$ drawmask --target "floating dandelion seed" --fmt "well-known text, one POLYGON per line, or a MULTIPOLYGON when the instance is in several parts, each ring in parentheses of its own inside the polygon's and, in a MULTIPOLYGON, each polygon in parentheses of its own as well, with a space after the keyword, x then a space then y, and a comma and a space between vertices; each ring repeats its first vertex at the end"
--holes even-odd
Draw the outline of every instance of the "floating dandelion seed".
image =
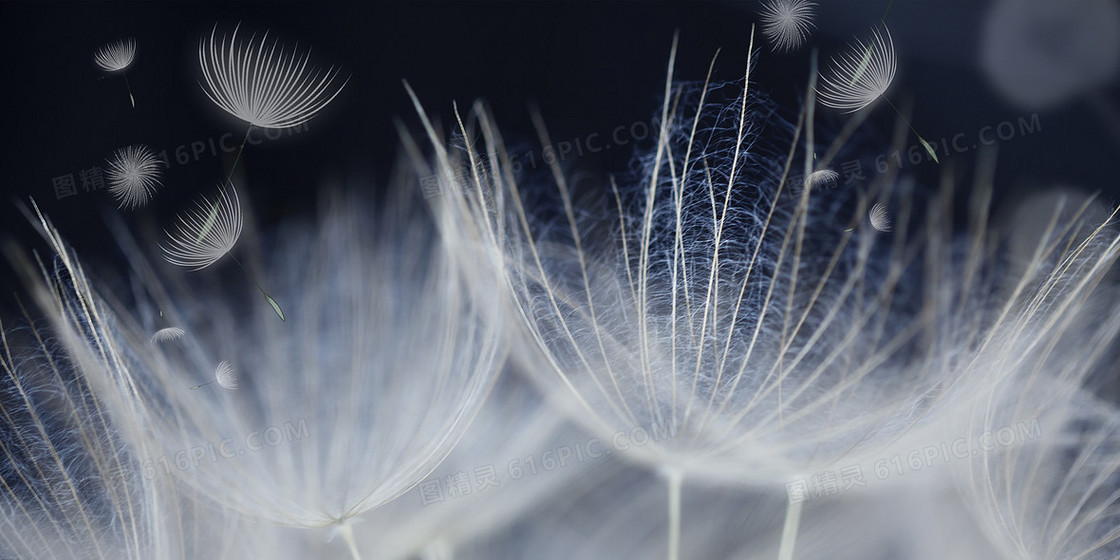
POLYGON ((125 71, 135 58, 136 44, 134 39, 129 38, 117 42, 104 45, 94 55, 94 63, 105 71, 111 73, 121 72, 128 90, 131 106, 135 108, 135 102, 125 71))
POLYGON ((237 242, 242 230, 243 218, 236 189, 226 189, 222 188, 219 192, 217 199, 212 202, 205 198, 196 203, 196 208, 180 215, 178 227, 174 233, 168 232, 170 245, 163 247, 166 260, 172 264, 196 270, 201 270, 213 264, 229 252, 237 242), (212 214, 211 208, 216 208, 217 212, 212 214))
POLYGON ((211 101, 230 114, 254 126, 265 128, 286 128, 300 125, 310 120, 341 92, 347 81, 338 84, 339 70, 333 66, 325 70, 310 64, 310 50, 302 53, 293 48, 289 53, 276 41, 269 41, 267 31, 258 42, 253 35, 246 41, 239 39, 237 27, 228 39, 225 35, 218 37, 216 25, 208 40, 204 39, 199 44, 199 62, 206 83, 200 84, 211 101))
POLYGON ((804 188, 809 190, 822 187, 836 181, 839 177, 838 173, 830 169, 823 169, 811 173, 804 181, 804 188))
POLYGON ((939 163, 939 159, 932 145, 928 143, 885 95, 892 83, 897 69, 897 59, 889 29, 883 24, 885 36, 875 29, 867 42, 856 40, 848 49, 833 58, 830 68, 821 75, 820 83, 816 89, 821 105, 848 113, 863 109, 881 97, 905 120, 932 160, 939 163))
POLYGON ((155 344, 177 340, 184 338, 186 333, 183 329, 176 327, 168 327, 158 330, 151 338, 151 342, 155 344))
POLYGON ((869 220, 872 226, 877 230, 883 232, 890 232, 892 228, 889 216, 885 207, 882 203, 875 203, 869 211, 869 220))
POLYGON ((791 51, 801 46, 811 30, 815 26, 812 20, 815 3, 804 0, 771 0, 763 4, 759 14, 764 35, 768 38, 774 51, 791 51))
POLYGON ((133 208, 147 204, 158 187, 162 185, 159 179, 163 162, 145 145, 135 145, 116 150, 113 159, 108 161, 107 177, 109 184, 109 192, 119 201, 119 208, 133 208))
POLYGON ((890 86, 896 73, 897 61, 893 44, 889 31, 884 26, 885 36, 876 29, 867 44, 858 40, 850 46, 848 50, 833 57, 831 66, 821 77, 817 91, 821 105, 846 112, 855 112, 868 106, 885 93, 890 86))
MULTIPOLYGON (((197 271, 209 267, 230 252, 239 239, 242 229, 243 219, 236 188, 225 189, 220 187, 218 196, 213 202, 204 197, 196 203, 196 207, 180 215, 178 225, 174 232, 167 232, 170 244, 161 246, 169 263, 197 271)), ((231 258, 254 283, 281 320, 285 320, 285 316, 280 306, 252 276, 243 264, 230 253, 231 258)))
POLYGON ((221 361, 215 369, 215 380, 191 387, 190 389, 194 390, 214 383, 218 383, 222 387, 229 390, 237 390, 239 386, 239 375, 233 365, 227 361, 221 361))

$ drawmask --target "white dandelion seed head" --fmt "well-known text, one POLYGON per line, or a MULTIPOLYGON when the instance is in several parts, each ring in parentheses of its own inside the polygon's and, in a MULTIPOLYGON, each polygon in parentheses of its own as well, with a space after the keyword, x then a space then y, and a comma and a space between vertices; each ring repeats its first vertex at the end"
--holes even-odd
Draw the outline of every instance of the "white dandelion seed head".
POLYGON ((183 339, 186 333, 183 329, 176 327, 168 327, 159 330, 151 336, 151 342, 155 344, 173 341, 183 339))
POLYGON ((125 70, 133 62, 136 51, 136 44, 135 39, 129 38, 116 42, 107 44, 100 48, 95 54, 93 59, 96 65, 106 72, 117 72, 125 70))
POLYGON ((821 169, 810 174, 804 181, 804 188, 810 190, 822 188, 833 183, 838 180, 840 174, 835 171, 830 169, 821 169))
POLYGON ((222 387, 229 390, 236 390, 239 386, 239 374, 231 362, 227 361, 221 361, 215 369, 215 377, 218 384, 222 387))
POLYGON ((219 187, 219 193, 212 199, 203 197, 195 203, 195 207, 180 214, 174 231, 167 231, 168 240, 166 245, 161 245, 165 258, 169 263, 194 270, 201 270, 211 265, 220 259, 234 247, 240 236, 243 224, 243 217, 236 189, 232 184, 229 188, 219 187))
POLYGON ((865 42, 858 40, 845 51, 833 57, 829 66, 822 73, 816 89, 819 101, 824 106, 846 112, 854 112, 866 107, 875 101, 888 90, 896 74, 897 61, 893 43, 889 30, 884 26, 885 34, 880 34, 877 28, 873 33, 871 39, 865 42))
POLYGON ((247 39, 239 35, 239 27, 229 36, 218 36, 216 25, 210 36, 200 41, 198 57, 204 80, 200 85, 209 99, 226 112, 254 126, 265 128, 285 128, 297 126, 310 120, 339 94, 349 79, 339 81, 340 70, 333 66, 326 69, 313 65, 310 60, 310 50, 303 52, 297 50, 298 46, 288 50, 277 41, 268 39, 267 32, 258 40, 254 34, 247 39))
POLYGON ((876 230, 883 232, 890 232, 892 229, 891 221, 885 205, 881 203, 875 203, 871 208, 868 215, 870 223, 876 230))
POLYGON ((160 179, 163 163, 146 145, 134 145, 117 150, 112 159, 108 161, 107 177, 110 193, 118 200, 119 208, 133 208, 147 204, 158 187, 162 185, 160 179))
MULTIPOLYGON (((989 344, 1016 327, 994 320, 989 330, 944 328, 958 316, 920 313, 924 296, 982 302, 992 298, 985 284, 943 262, 918 262, 897 244, 874 243, 872 235, 846 236, 852 223, 866 222, 870 203, 862 193, 836 189, 820 197, 777 196, 781 165, 763 171, 744 152, 776 142, 793 157, 799 147, 772 132, 773 113, 739 84, 689 87, 670 80, 656 124, 658 146, 637 156, 633 174, 606 182, 610 188, 580 189, 555 165, 550 180, 514 181, 494 119, 482 104, 456 119, 461 134, 481 128, 484 140, 478 146, 448 145, 413 97, 436 152, 435 173, 446 177, 480 162, 492 171, 454 194, 438 211, 465 256, 459 260, 480 292, 506 285, 519 338, 510 344, 523 369, 559 396, 567 396, 572 417, 601 437, 638 431, 646 443, 627 448, 624 457, 650 467, 707 479, 774 483, 841 464, 858 464, 953 420, 992 378, 968 368, 999 372, 998 361, 1023 352, 989 344), (861 213, 838 216, 839 201, 861 213), (933 333, 935 344, 918 343, 919 333, 933 333), (923 277, 936 277, 936 286, 923 286, 923 277)), ((924 241, 923 251, 946 251, 960 240, 949 235, 924 241)), ((1030 343, 1055 331, 1045 322, 1035 333, 1015 335, 1030 343)), ((1070 281, 1053 296, 1064 302, 1081 287, 1070 281)), ((549 150, 547 124, 536 120, 542 144, 549 150)), ((985 267, 985 256, 978 252, 966 257, 985 267)), ((912 207, 914 198, 899 197, 899 207, 912 207)), ((1112 258, 1094 250, 1088 260, 1112 258)))
POLYGON ((759 14, 763 33, 770 42, 773 51, 791 51, 799 48, 815 25, 813 21, 815 3, 805 0, 770 0, 764 2, 759 14))

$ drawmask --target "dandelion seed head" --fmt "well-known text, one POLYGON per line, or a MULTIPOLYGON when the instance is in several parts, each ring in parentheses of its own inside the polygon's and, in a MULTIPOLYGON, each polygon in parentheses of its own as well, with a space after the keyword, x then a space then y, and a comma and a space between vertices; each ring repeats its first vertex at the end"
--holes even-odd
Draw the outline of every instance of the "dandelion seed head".
POLYGON ((872 37, 866 42, 858 40, 849 46, 847 50, 833 57, 829 66, 822 72, 820 80, 816 88, 818 99, 822 105, 845 112, 854 112, 866 107, 883 95, 889 88, 896 74, 897 61, 893 43, 889 30, 884 26, 884 34, 880 34, 878 30, 873 31, 872 37))
POLYGON ((871 225, 877 230, 883 232, 890 232, 892 228, 890 217, 884 204, 880 203, 875 203, 871 208, 868 215, 871 225))
POLYGON ((830 169, 821 169, 810 174, 804 181, 804 187, 807 189, 818 189, 835 182, 839 177, 839 173, 830 169))
POLYGON ((194 270, 201 270, 211 265, 220 259, 234 247, 240 236, 243 224, 243 218, 236 188, 231 185, 229 189, 219 186, 219 193, 212 199, 203 197, 195 203, 195 207, 179 215, 174 231, 167 231, 168 239, 166 245, 161 245, 165 258, 169 263, 194 270))
POLYGON ((815 25, 812 20, 816 4, 807 0, 769 0, 763 4, 759 14, 763 33, 769 40, 774 51, 791 51, 799 48, 815 25))
POLYGON ((120 208, 133 208, 147 204, 158 187, 162 185, 160 179, 163 163, 146 145, 134 145, 117 150, 112 159, 108 161, 107 177, 110 192, 118 201, 120 208))
POLYGON ((186 332, 182 329, 177 327, 168 327, 159 330, 151 336, 151 342, 155 344, 179 340, 185 337, 186 332))
POLYGON ((233 364, 228 361, 221 361, 215 369, 215 376, 217 383, 225 389, 234 390, 238 389, 239 385, 239 375, 233 364))
POLYGON ((348 80, 340 80, 340 70, 333 66, 325 69, 311 63, 309 50, 301 53, 296 46, 289 50, 275 40, 270 40, 267 32, 258 39, 254 34, 246 40, 243 35, 239 36, 239 27, 230 35, 219 35, 216 24, 210 36, 200 41, 198 57, 204 80, 200 85, 209 99, 226 112, 254 126, 265 128, 287 128, 297 126, 310 120, 333 100, 342 90, 348 80))
POLYGON ((133 62, 136 51, 136 44, 135 39, 129 38, 116 42, 107 44, 98 49, 94 56, 94 61, 96 65, 106 72, 117 72, 125 70, 133 62))

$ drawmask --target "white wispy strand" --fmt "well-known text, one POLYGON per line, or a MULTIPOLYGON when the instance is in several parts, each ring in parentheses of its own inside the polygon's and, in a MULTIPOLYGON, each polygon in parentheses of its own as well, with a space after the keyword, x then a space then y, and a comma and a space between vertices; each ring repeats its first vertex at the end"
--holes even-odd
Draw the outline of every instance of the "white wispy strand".
POLYGON ((820 83, 817 89, 820 103, 827 107, 845 112, 855 112, 871 104, 888 90, 896 73, 897 61, 892 38, 888 29, 883 25, 884 35, 874 29, 872 36, 866 43, 858 40, 850 45, 847 50, 833 57, 829 66, 822 74, 820 83))
POLYGON ((129 388, 108 384, 118 357, 111 341, 98 335, 113 327, 102 322, 105 317, 84 273, 49 222, 38 213, 37 219, 48 242, 57 250, 52 265, 34 264, 19 252, 9 252, 16 270, 23 275, 33 297, 34 311, 25 311, 22 330, 8 331, 0 324, 0 557, 16 559, 89 560, 187 560, 193 558, 247 558, 261 554, 284 559, 279 549, 269 549, 275 535, 262 539, 260 530, 249 530, 227 511, 202 503, 170 476, 155 476, 145 467, 156 458, 123 428, 117 413, 128 407, 124 398, 129 388), (47 325, 37 323, 31 313, 45 316, 47 325))
POLYGON ((310 62, 310 51, 300 52, 297 47, 287 50, 277 41, 268 39, 267 31, 258 41, 254 34, 247 40, 238 36, 239 26, 228 36, 224 34, 219 37, 216 24, 210 36, 200 40, 198 58, 204 80, 200 85, 211 101, 230 114, 254 126, 265 128, 286 128, 300 125, 310 120, 340 93, 349 79, 339 80, 340 70, 332 66, 324 70, 310 62))
POLYGON ((764 2, 759 13, 763 33, 769 41, 774 51, 791 51, 800 47, 815 26, 813 21, 815 3, 805 0, 769 0, 764 2))
POLYGON ((231 184, 229 188, 219 187, 219 193, 213 200, 203 197, 195 203, 195 207, 179 215, 174 231, 166 231, 168 237, 167 244, 162 246, 164 257, 169 263, 194 270, 201 270, 215 263, 230 251, 236 244, 242 232, 243 218, 236 188, 231 184))
POLYGON ((1018 406, 1016 424, 1005 424, 992 419, 1009 417, 994 409, 983 410, 977 426, 987 437, 973 441, 973 446, 984 445, 985 454, 969 464, 963 486, 978 523, 1006 559, 1054 560, 1072 558, 1088 560, 1110 560, 1120 556, 1120 432, 1120 411, 1114 404, 1101 402, 1089 395, 1079 395, 1068 403, 1053 399, 1050 411, 1018 406), (1009 430, 1008 444, 1004 444, 1005 430, 1009 430))
MULTIPOLYGON (((292 322, 278 323, 266 309, 238 312, 240 297, 191 291, 181 278, 159 278, 141 254, 128 251, 139 280, 168 318, 193 333, 174 353, 152 348, 128 312, 109 311, 90 328, 112 364, 98 375, 125 396, 112 411, 132 441, 143 441, 153 456, 173 454, 203 442, 232 442, 234 455, 173 471, 201 497, 247 517, 293 528, 335 528, 359 558, 350 526, 358 516, 401 495, 430 473, 458 442, 496 379, 501 357, 497 322, 489 309, 468 300, 457 272, 448 264, 421 213, 405 205, 393 205, 378 220, 367 216, 359 203, 334 201, 324 211, 318 229, 295 225, 282 236, 268 268, 285 300, 290 302, 292 322), (243 374, 237 391, 192 391, 190 386, 212 370, 213 356, 235 356, 243 374)), ((82 295, 97 302, 92 290, 82 295)))
POLYGON ((119 208, 133 208, 147 204, 158 187, 162 185, 160 179, 163 163, 146 145, 136 145, 118 149, 108 164, 106 174, 109 184, 109 192, 119 201, 119 208))
POLYGON ((133 62, 136 52, 136 44, 135 39, 130 38, 107 44, 96 51, 93 59, 96 65, 106 72, 118 72, 124 70, 133 62))

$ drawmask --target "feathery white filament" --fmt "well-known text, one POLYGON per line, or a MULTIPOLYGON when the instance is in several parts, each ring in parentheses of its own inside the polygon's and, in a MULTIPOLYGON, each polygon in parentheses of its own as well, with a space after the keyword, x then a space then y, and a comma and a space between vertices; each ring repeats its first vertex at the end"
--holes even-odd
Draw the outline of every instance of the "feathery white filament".
POLYGON ((267 31, 258 42, 253 35, 247 41, 238 37, 238 28, 228 38, 224 35, 218 38, 216 25, 208 39, 200 40, 198 57, 205 83, 200 84, 211 101, 230 114, 254 126, 265 128, 287 128, 302 124, 310 120, 341 92, 349 78, 338 85, 339 70, 332 66, 324 71, 310 63, 310 50, 302 53, 293 48, 289 53, 276 41, 269 41, 267 31))
POLYGON ((816 89, 821 105, 846 112, 855 112, 869 105, 885 93, 892 83, 896 72, 897 62, 894 47, 889 30, 884 26, 885 36, 875 29, 872 38, 865 43, 858 40, 845 51, 834 57, 828 70, 821 75, 821 81, 816 89))
POLYGON ((812 20, 815 3, 804 0, 770 0, 764 3, 759 14, 762 26, 762 31, 769 41, 774 51, 791 51, 801 46, 811 30, 815 25, 812 20))
POLYGON ((107 44, 97 50, 94 56, 94 63, 106 72, 116 72, 124 70, 133 62, 136 51, 136 43, 133 38, 129 38, 113 43, 107 44))
POLYGON ((172 264, 196 270, 204 269, 217 261, 232 249, 237 242, 242 231, 243 219, 236 188, 231 185, 230 189, 220 188, 217 198, 212 201, 204 197, 196 203, 196 207, 185 212, 179 216, 177 226, 174 232, 167 232, 169 237, 167 245, 161 245, 166 260, 172 264))
POLYGON ((119 201, 119 208, 133 208, 147 204, 158 186, 162 186, 160 179, 162 162, 146 145, 134 145, 117 150, 112 159, 108 161, 107 177, 110 193, 119 201))

